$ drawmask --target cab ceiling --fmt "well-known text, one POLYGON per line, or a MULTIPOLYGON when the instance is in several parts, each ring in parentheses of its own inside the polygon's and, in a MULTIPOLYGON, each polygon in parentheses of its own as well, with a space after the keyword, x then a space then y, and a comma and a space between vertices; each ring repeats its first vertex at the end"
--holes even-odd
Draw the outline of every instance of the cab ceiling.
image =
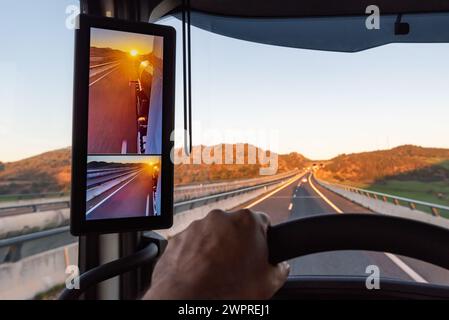
POLYGON ((249 17, 275 17, 279 18, 286 17, 321 16, 346 15, 363 15, 367 6, 374 4, 378 6, 383 14, 449 11, 449 0, 379 0, 375 1, 369 0, 325 0, 302 1, 298 0, 191 0, 191 7, 195 10, 217 15, 249 17))

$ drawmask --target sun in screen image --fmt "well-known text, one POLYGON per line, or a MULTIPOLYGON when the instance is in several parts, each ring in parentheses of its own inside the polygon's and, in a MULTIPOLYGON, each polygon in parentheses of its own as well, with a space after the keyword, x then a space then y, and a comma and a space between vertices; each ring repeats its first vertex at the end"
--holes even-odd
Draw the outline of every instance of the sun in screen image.
POLYGON ((162 107, 163 38, 155 36, 111 30, 91 28, 89 87, 88 154, 160 154, 162 123, 161 113, 162 107))
POLYGON ((87 166, 86 220, 108 219, 152 216, 159 215, 158 209, 160 206, 160 178, 161 158, 157 156, 106 156, 89 156, 87 166))

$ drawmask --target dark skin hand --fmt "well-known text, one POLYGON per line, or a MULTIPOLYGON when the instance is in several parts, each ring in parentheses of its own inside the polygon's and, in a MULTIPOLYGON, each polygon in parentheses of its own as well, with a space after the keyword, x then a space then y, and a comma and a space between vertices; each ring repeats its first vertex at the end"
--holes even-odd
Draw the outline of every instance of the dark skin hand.
POLYGON ((168 244, 165 252, 155 267, 152 278, 152 285, 145 295, 143 299, 269 299, 286 281, 290 268, 287 263, 281 263, 275 266, 269 264, 266 232, 269 225, 269 219, 267 215, 245 209, 229 213, 219 210, 211 211, 206 218, 193 222, 188 228, 171 239, 168 244))

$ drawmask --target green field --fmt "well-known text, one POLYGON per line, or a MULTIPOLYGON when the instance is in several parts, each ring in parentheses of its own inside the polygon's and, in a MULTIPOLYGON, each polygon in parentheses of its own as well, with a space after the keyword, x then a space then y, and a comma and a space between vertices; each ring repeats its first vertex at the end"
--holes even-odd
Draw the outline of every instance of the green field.
MULTIPOLYGON (((442 205, 449 206, 449 183, 440 181, 436 182, 406 181, 389 180, 382 183, 369 186, 364 188, 366 189, 374 191, 398 196, 442 205)), ((449 218, 449 211, 440 211, 441 215, 449 218)), ((416 208, 431 213, 430 209, 419 206, 416 208)))

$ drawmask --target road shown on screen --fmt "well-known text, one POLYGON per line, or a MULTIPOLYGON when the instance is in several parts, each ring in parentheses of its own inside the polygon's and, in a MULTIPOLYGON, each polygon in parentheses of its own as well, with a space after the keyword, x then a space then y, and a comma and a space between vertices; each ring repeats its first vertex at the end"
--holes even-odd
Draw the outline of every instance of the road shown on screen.
POLYGON ((156 187, 157 175, 152 167, 144 166, 126 166, 121 168, 88 170, 87 188, 88 188, 87 194, 86 217, 89 220, 153 216, 153 211, 154 191, 156 187))
POLYGON ((134 60, 129 59, 124 59, 107 64, 91 69, 89 84, 89 100, 88 153, 116 154, 125 153, 137 153, 137 129, 136 94, 135 85, 131 82, 137 80, 137 73, 134 60))

